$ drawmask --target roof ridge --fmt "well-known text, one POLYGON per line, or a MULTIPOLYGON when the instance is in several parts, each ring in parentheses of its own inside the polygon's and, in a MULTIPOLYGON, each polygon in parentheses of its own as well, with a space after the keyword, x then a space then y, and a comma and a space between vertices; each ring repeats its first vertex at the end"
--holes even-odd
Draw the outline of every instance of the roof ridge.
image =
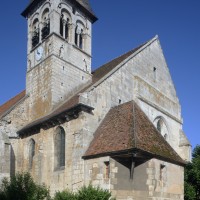
MULTIPOLYGON (((137 48, 137 50, 141 48, 143 46, 157 39, 158 39, 158 35, 155 35, 154 37, 150 39, 145 42, 144 42, 136 47, 126 51, 126 52, 121 54, 121 55, 115 57, 109 60, 104 64, 102 66, 107 64, 111 62, 116 59, 120 58, 120 57, 124 56, 132 51, 135 51, 137 48)), ((100 67, 96 69, 93 71, 92 70, 92 74, 94 72, 101 67, 100 65, 100 67)))
POLYGON ((26 90, 24 90, 20 92, 16 95, 5 102, 1 105, 0 106, 0 116, 1 116, 14 106, 24 97, 25 97, 26 93, 26 90))
POLYGON ((143 47, 145 48, 146 45, 150 45, 151 43, 157 39, 158 39, 158 36, 156 35, 151 39, 136 47, 117 57, 116 57, 113 59, 104 64, 93 71, 92 70, 93 80, 93 84, 97 82, 102 78, 105 76, 114 69, 121 63, 128 58, 133 54, 135 53, 143 47))

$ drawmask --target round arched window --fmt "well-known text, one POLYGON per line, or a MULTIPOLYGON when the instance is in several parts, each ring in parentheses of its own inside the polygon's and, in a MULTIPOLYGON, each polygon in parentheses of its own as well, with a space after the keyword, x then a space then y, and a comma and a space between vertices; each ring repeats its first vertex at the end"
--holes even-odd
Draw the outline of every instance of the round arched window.
POLYGON ((166 140, 168 140, 168 135, 169 135, 167 126, 165 120, 164 121, 163 117, 158 117, 154 120, 154 124, 157 129, 165 139, 166 140))

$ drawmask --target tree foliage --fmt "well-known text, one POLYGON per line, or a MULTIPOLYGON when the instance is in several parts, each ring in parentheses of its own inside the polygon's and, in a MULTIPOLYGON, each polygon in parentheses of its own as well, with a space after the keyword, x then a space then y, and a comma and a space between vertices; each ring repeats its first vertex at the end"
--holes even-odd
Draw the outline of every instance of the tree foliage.
POLYGON ((28 173, 19 173, 14 176, 12 176, 10 180, 9 180, 5 178, 2 183, 0 191, 0 199, 3 200, 39 200, 50 199, 49 192, 45 185, 39 185, 34 182, 30 174, 28 173))
POLYGON ((86 187, 85 185, 81 188, 75 193, 71 192, 67 190, 61 191, 56 192, 54 198, 50 198, 49 191, 45 185, 39 185, 34 182, 30 174, 28 173, 19 173, 14 176, 12 176, 10 180, 6 179, 4 179, 2 184, 0 188, 0 200, 116 200, 113 198, 111 198, 111 194, 108 190, 104 190, 98 187, 94 187, 90 185, 86 187))
POLYGON ((55 195, 54 200, 116 200, 113 198, 111 198, 111 193, 109 191, 105 190, 102 189, 98 187, 94 187, 90 185, 88 186, 83 186, 79 191, 78 189, 77 193, 72 193, 66 190, 62 192, 57 192, 55 195))
POLYGON ((200 145, 197 145, 194 149, 192 155, 192 162, 187 164, 187 165, 185 169, 185 200, 200 200, 200 145))

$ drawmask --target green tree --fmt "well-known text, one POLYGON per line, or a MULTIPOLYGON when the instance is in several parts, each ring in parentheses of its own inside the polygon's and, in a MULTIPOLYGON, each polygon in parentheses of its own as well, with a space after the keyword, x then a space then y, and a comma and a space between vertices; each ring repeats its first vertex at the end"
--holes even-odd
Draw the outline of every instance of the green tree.
POLYGON ((28 173, 19 173, 14 176, 11 177, 10 182, 8 179, 4 179, 0 190, 0 199, 3 200, 39 200, 50 199, 49 190, 47 189, 45 185, 39 185, 34 182, 30 174, 28 173))
POLYGON ((185 200, 200 200, 200 145, 197 145, 194 149, 192 155, 192 162, 187 164, 187 165, 185 169, 185 200))

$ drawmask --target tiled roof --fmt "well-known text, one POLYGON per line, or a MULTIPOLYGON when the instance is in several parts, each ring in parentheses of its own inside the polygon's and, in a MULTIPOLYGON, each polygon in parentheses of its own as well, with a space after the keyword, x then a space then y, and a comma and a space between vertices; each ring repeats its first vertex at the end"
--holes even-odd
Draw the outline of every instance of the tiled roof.
POLYGON ((111 155, 114 153, 135 150, 140 150, 147 153, 153 157, 155 157, 178 164, 184 165, 184 162, 163 137, 157 130, 155 127, 145 114, 134 101, 131 101, 115 107, 110 110, 96 131, 94 138, 84 156, 84 158, 98 157, 104 155, 111 155))
POLYGON ((100 79, 107 74, 112 70, 118 65, 122 62, 132 54, 134 53, 145 45, 147 43, 145 43, 141 45, 136 48, 135 48, 120 56, 103 65, 94 71, 92 72, 93 76, 93 83, 97 82, 100 79))
POLYGON ((22 92, 18 94, 14 97, 2 105, 0 107, 0 116, 1 116, 17 104, 21 99, 25 97, 26 92, 25 90, 23 91, 22 92))
POLYGON ((78 106, 79 100, 78 95, 75 95, 57 109, 56 109, 51 113, 50 114, 36 120, 27 125, 20 130, 19 129, 18 133, 22 132, 22 134, 25 130, 35 127, 33 126, 37 126, 49 120, 50 119, 51 119, 68 110, 76 106, 77 104, 78 106))

